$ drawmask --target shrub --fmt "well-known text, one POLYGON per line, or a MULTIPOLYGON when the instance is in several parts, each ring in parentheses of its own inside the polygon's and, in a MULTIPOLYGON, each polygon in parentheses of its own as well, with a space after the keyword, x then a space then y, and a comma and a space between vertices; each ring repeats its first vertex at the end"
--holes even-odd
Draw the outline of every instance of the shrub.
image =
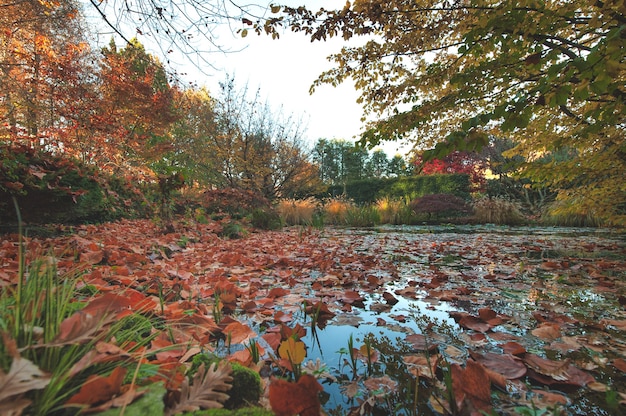
POLYGON ((582 204, 577 204, 572 200, 558 200, 547 206, 546 213, 542 218, 542 222, 548 225, 578 227, 597 227, 602 225, 602 221, 592 212, 583 208, 582 204))
POLYGON ((57 155, 24 146, 3 144, 0 148, 0 175, 3 179, 0 183, 0 223, 15 223, 15 214, 12 197, 18 202, 23 220, 29 223, 43 224, 48 223, 78 223, 107 221, 127 217, 145 216, 152 213, 153 208, 137 185, 128 180, 114 177, 104 173, 93 166, 89 166, 63 155, 57 155))
POLYGON ((264 230, 273 230, 280 229, 282 225, 280 216, 277 211, 271 208, 263 209, 254 209, 251 215, 251 223, 253 227, 264 230))
POLYGON ((503 225, 516 225, 524 222, 524 217, 520 211, 517 204, 507 199, 500 197, 484 197, 474 202, 473 206, 474 210, 474 218, 476 222, 483 223, 489 223, 503 225))
POLYGON ((319 208, 319 203, 314 197, 303 199, 282 199, 278 201, 276 208, 283 223, 287 225, 310 225, 314 223, 314 218, 319 208))
POLYGON ((251 213, 254 209, 261 208, 270 208, 270 203, 266 198, 258 192, 248 190, 244 190, 232 188, 209 190, 204 193, 202 200, 202 204, 205 210, 209 213, 225 213, 237 218, 242 218, 251 213))
POLYGON ((430 194, 412 201, 410 205, 413 211, 417 214, 427 214, 428 219, 439 219, 457 217, 471 213, 471 208, 465 201, 465 200, 457 196, 449 194, 430 194))

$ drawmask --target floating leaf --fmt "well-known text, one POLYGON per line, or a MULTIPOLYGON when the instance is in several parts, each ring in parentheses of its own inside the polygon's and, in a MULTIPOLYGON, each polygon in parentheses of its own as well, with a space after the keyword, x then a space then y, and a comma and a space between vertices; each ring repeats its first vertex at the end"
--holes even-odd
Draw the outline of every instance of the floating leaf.
POLYGON ((296 341, 292 336, 282 342, 278 348, 278 352, 281 358, 288 360, 293 364, 300 364, 304 359, 306 355, 306 351, 304 342, 300 341, 296 341))
POLYGON ((317 394, 324 390, 317 380, 312 376, 308 374, 303 374, 296 383, 276 378, 273 378, 269 387, 269 399, 272 410, 276 416, 291 416, 295 415, 306 416, 320 416, 321 405, 317 394))

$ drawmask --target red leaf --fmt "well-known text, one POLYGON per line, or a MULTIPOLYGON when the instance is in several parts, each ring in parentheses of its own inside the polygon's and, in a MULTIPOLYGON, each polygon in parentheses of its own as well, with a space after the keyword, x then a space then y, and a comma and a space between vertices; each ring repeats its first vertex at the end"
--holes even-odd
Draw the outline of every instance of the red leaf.
POLYGON ((515 356, 506 354, 486 353, 482 355, 475 353, 471 353, 472 358, 487 368, 502 375, 507 379, 511 380, 520 378, 527 374, 527 368, 523 361, 515 356))
POLYGON ((290 382, 280 379, 272 379, 269 389, 269 399, 272 410, 277 416, 291 416, 295 415, 306 416, 319 416, 321 408, 318 393, 324 390, 313 376, 305 374, 300 377, 297 383, 290 382))
POLYGON ((67 404, 87 404, 92 405, 110 400, 113 396, 119 394, 121 389, 121 385, 127 370, 122 367, 116 367, 109 376, 105 376, 91 375, 83 385, 78 393, 71 397, 67 402, 67 404))
POLYGON ((267 297, 271 298, 275 298, 284 296, 290 293, 289 292, 289 291, 283 288, 277 287, 272 289, 271 289, 267 296, 267 297))
POLYGON ((459 364, 452 364, 451 368, 452 372, 453 390, 457 407, 460 410, 469 407, 470 413, 474 410, 483 411, 489 413, 491 396, 490 379, 484 367, 480 364, 473 360, 468 360, 464 370, 459 364))

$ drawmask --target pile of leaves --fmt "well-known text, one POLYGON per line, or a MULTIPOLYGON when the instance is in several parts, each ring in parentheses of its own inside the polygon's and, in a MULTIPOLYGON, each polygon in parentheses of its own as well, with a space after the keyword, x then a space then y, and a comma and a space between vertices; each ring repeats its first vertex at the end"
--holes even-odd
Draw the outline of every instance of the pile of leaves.
MULTIPOLYGON (((436 413, 467 414, 494 409, 503 414, 514 413, 521 407, 571 407, 573 398, 591 390, 614 398, 610 405, 621 406, 621 384, 610 384, 624 376, 624 275, 626 268, 624 245, 611 240, 499 235, 376 233, 344 230, 295 228, 282 231, 251 232, 241 240, 220 238, 224 222, 177 224, 176 232, 164 234, 151 222, 138 220, 77 227, 72 235, 51 239, 25 239, 26 267, 32 269, 39 258, 55 264, 60 277, 78 268, 83 271, 74 281, 73 300, 56 329, 47 329, 26 341, 7 330, 1 356, 0 386, 15 378, 23 380, 18 390, 1 389, 0 408, 19 412, 45 398, 59 369, 44 366, 38 352, 61 346, 77 345, 85 347, 66 368, 64 382, 52 409, 62 415, 63 409, 80 407, 92 411, 142 405, 142 396, 153 394, 165 414, 223 405, 228 400, 231 380, 229 362, 236 362, 261 374, 262 393, 258 404, 281 414, 318 414, 321 407, 318 394, 327 383, 340 383, 351 404, 344 410, 364 414, 378 407, 392 411, 397 400, 419 384, 420 400, 436 413), (311 347, 302 341, 326 326, 341 325, 341 319, 366 311, 391 311, 400 298, 448 305, 459 331, 451 335, 435 324, 424 325, 420 334, 408 332, 397 352, 402 362, 391 365, 385 352, 373 339, 343 351, 352 363, 353 377, 306 359, 311 347), (566 290, 603 296, 605 308, 588 315, 559 293, 566 290), (191 372, 194 357, 208 353, 220 356, 225 363, 191 372), (365 373, 357 375, 357 361, 368 364, 365 373), (94 386, 98 386, 98 396, 83 394, 94 386)), ((10 293, 22 287, 19 237, 3 236, 0 247, 2 293, 10 293)), ((395 313, 379 318, 377 325, 390 327, 409 321, 409 316, 395 313)), ((15 305, 9 303, 2 318, 4 328, 15 305)))

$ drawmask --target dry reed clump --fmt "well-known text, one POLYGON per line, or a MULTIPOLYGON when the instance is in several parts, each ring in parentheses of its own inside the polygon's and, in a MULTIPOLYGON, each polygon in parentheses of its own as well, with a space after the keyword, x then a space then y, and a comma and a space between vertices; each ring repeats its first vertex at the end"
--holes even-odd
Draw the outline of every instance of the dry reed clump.
POLYGON ((348 211, 354 207, 354 203, 346 198, 340 197, 336 197, 334 198, 328 199, 324 202, 323 206, 323 210, 325 223, 338 225, 339 224, 345 224, 348 212, 348 211))
POLYGON ((276 208, 283 224, 288 225, 308 225, 312 224, 315 214, 319 208, 319 203, 313 196, 305 199, 282 199, 277 203, 276 208))
POLYGON ((395 199, 395 200, 388 197, 385 197, 377 200, 374 206, 378 213, 380 217, 380 222, 383 224, 399 224, 401 221, 402 215, 406 207, 406 205, 403 201, 395 199))
POLYGON ((526 220, 521 212, 517 203, 511 201, 500 197, 484 197, 474 202, 473 206, 474 210, 474 217, 477 222, 482 223, 487 223, 503 225, 514 225, 522 223, 526 220))

